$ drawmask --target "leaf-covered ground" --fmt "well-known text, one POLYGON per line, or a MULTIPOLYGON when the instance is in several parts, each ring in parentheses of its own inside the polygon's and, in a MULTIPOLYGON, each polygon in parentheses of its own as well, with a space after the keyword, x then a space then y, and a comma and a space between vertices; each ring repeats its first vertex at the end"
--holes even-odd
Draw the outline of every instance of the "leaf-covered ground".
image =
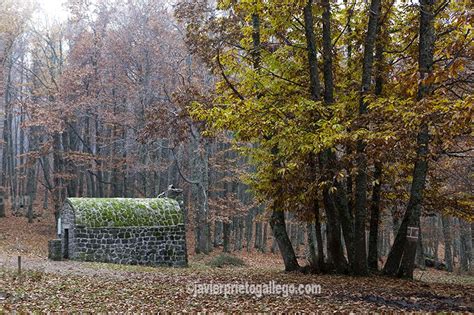
POLYGON ((315 311, 319 310, 354 311, 379 311, 388 310, 411 311, 451 311, 474 312, 474 283, 454 284, 446 284, 390 279, 382 277, 362 278, 328 275, 309 275, 280 272, 281 268, 275 267, 276 257, 269 256, 269 268, 258 264, 264 260, 248 261, 253 265, 239 268, 211 268, 205 265, 203 260, 194 258, 189 268, 181 269, 140 267, 90 263, 62 262, 56 263, 26 260, 22 274, 18 275, 10 262, 0 269, 0 312, 21 311, 109 311, 151 312, 168 310, 173 311, 247 311, 256 312, 279 311, 315 311), (194 296, 188 289, 188 285, 195 283, 247 283, 254 284, 267 283, 273 280, 280 284, 321 284, 321 293, 317 295, 298 295, 283 296, 271 295, 259 297, 247 295, 200 295, 194 296))
POLYGON ((145 267, 66 261, 53 263, 45 258, 46 240, 51 237, 48 226, 38 222, 31 226, 22 225, 22 219, 9 218, 8 222, 0 220, 0 303, 0 313, 15 311, 114 311, 118 312, 199 311, 295 312, 299 311, 312 312, 320 310, 331 311, 447 311, 474 312, 474 277, 430 270, 416 272, 415 281, 409 281, 379 277, 363 278, 329 275, 307 275, 296 273, 284 273, 279 256, 270 254, 242 253, 237 255, 247 263, 245 267, 212 268, 206 265, 210 257, 190 256, 190 267, 182 269, 145 267), (266 295, 259 297, 251 295, 194 295, 188 291, 188 286, 197 283, 235 283, 264 284, 273 281, 278 284, 321 284, 321 293, 317 295, 266 295), (23 270, 21 276, 16 273, 17 254, 23 257, 23 270))

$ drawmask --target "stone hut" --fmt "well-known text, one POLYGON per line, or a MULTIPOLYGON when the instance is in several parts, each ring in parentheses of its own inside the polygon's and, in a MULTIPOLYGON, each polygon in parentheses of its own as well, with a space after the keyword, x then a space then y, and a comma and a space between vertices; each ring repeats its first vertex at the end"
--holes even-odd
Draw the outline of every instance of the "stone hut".
POLYGON ((163 198, 67 198, 61 210, 58 231, 61 240, 54 240, 50 242, 50 259, 65 259, 123 264, 133 264, 157 266, 171 266, 178 267, 187 266, 186 242, 183 210, 176 199, 163 198))

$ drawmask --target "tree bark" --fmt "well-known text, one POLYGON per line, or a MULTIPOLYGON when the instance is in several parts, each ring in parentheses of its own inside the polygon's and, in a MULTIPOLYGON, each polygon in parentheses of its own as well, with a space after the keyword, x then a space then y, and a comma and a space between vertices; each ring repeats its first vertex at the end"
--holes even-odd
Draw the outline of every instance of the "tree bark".
MULTIPOLYGON (((34 154, 31 154, 28 159, 29 159, 28 164, 27 175, 26 192, 28 197, 27 208, 27 212, 28 222, 32 224, 34 217, 34 212, 33 205, 36 194, 36 179, 37 181, 36 175, 37 175, 36 171, 37 159, 34 154)), ((31 127, 28 137, 29 139, 29 152, 31 153, 35 152, 38 148, 38 143, 37 138, 38 136, 37 131, 37 127, 31 127)))
POLYGON ((226 253, 230 253, 230 231, 231 227, 229 222, 224 222, 223 225, 223 251, 226 253))
MULTIPOLYGON (((385 267, 384 272, 390 275, 397 275, 401 277, 413 278, 413 272, 415 263, 416 247, 416 239, 414 234, 407 235, 407 231, 414 233, 421 231, 417 230, 420 224, 420 219, 423 197, 428 169, 428 162, 429 128, 427 122, 422 122, 417 137, 417 149, 414 167, 409 201, 402 225, 399 230, 385 267)), ((426 95, 430 93, 431 86, 422 82, 432 71, 435 38, 434 23, 434 0, 420 0, 420 23, 419 46, 419 66, 420 80, 418 91, 417 100, 421 101, 426 95)))
POLYGON ((382 166, 380 162, 375 164, 374 178, 376 182, 374 183, 372 195, 371 206, 370 230, 369 239, 368 265, 371 270, 378 270, 378 238, 379 232, 380 210, 380 202, 382 170, 382 166))
POLYGON ((336 272, 341 273, 346 273, 348 269, 347 261, 344 255, 341 237, 341 226, 338 213, 335 206, 334 201, 327 187, 323 188, 323 202, 325 206, 327 221, 326 229, 327 235, 327 268, 336 270, 336 272))
POLYGON ((310 264, 314 269, 316 265, 317 267, 317 260, 316 249, 315 247, 316 245, 314 233, 314 227, 312 223, 307 223, 306 228, 307 232, 307 236, 308 244, 307 242, 309 256, 308 259, 310 264))
POLYGON ((432 216, 433 223, 432 226, 434 230, 433 250, 433 254, 436 267, 437 266, 439 266, 439 221, 440 221, 438 216, 436 214, 433 218, 432 216))
POLYGON ((324 88, 324 100, 326 104, 332 104, 334 101, 334 88, 332 68, 332 50, 333 48, 331 36, 331 8, 329 0, 322 0, 323 11, 322 15, 323 29, 323 66, 324 88))
POLYGON ((290 240, 286 231, 285 221, 285 217, 284 212, 278 209, 278 206, 274 205, 274 206, 270 220, 270 225, 272 229, 273 233, 284 262, 285 267, 285 271, 296 271, 300 269, 295 253, 290 240))
POLYGON ((264 223, 263 226, 263 232, 261 246, 260 250, 262 253, 266 253, 267 247, 267 241, 268 237, 267 232, 267 223, 264 223))
POLYGON ((319 271, 320 270, 324 269, 325 260, 324 253, 324 245, 322 236, 322 232, 320 218, 320 212, 319 207, 317 201, 316 203, 315 201, 313 211, 314 209, 315 223, 315 232, 316 236, 317 250, 318 254, 317 255, 318 260, 317 262, 319 271))
POLYGON ((472 249, 472 241, 471 237, 472 237, 470 229, 470 224, 463 220, 464 219, 459 219, 460 223, 460 264, 461 270, 466 272, 469 271, 472 266, 472 259, 471 255, 472 249))
POLYGON ((441 222, 443 226, 444 246, 444 261, 446 265, 446 270, 451 271, 453 271, 453 254, 451 249, 453 245, 452 242, 450 227, 450 218, 444 215, 442 216, 441 217, 441 222))
POLYGON ((314 25, 312 8, 313 0, 308 0, 306 5, 304 8, 304 17, 305 35, 307 47, 308 63, 309 67, 310 85, 310 91, 311 99, 315 101, 320 100, 320 96, 321 92, 320 84, 318 72, 318 66, 317 55, 316 42, 314 32, 314 25))
MULTIPOLYGON (((283 209, 282 209, 277 205, 278 201, 277 200, 278 196, 275 196, 272 204, 271 213, 270 225, 284 262, 286 271, 294 271, 300 269, 290 240, 287 233, 286 228, 283 209)), ((253 49, 252 54, 254 70, 258 72, 260 69, 261 49, 260 18, 258 14, 254 13, 252 16, 252 27, 253 49)), ((274 146, 271 150, 271 154, 275 156, 273 163, 275 170, 279 167, 278 154, 278 148, 274 146)), ((261 93, 257 93, 257 98, 261 97, 261 93)), ((279 181, 278 174, 276 180, 279 181)))
MULTIPOLYGON (((372 190, 371 211, 369 239, 368 264, 369 269, 374 270, 378 270, 378 258, 380 253, 378 252, 380 215, 381 189, 383 166, 380 161, 376 161, 374 167, 374 182, 372 190)), ((377 33, 377 37, 375 51, 375 61, 376 65, 375 76, 375 96, 382 96, 384 81, 385 74, 383 70, 384 68, 384 57, 383 53, 384 47, 382 36, 382 22, 380 17, 379 17, 377 33)))
POLYGON ((425 267, 425 252, 423 242, 422 234, 420 233, 419 232, 418 236, 416 252, 416 264, 419 268, 424 269, 425 267))
MULTIPOLYGON (((357 173, 355 179, 355 199, 354 203, 355 223, 354 251, 357 252, 353 267, 353 272, 358 275, 368 275, 368 268, 366 244, 366 235, 367 197, 367 157, 365 151, 365 144, 363 140, 358 140, 356 147, 357 153, 356 157, 357 173)), ((367 104, 365 97, 370 90, 374 57, 374 49, 378 32, 380 11, 381 11, 381 0, 373 0, 371 1, 367 33, 365 38, 361 88, 361 93, 359 105, 359 115, 365 115, 367 112, 367 104)))

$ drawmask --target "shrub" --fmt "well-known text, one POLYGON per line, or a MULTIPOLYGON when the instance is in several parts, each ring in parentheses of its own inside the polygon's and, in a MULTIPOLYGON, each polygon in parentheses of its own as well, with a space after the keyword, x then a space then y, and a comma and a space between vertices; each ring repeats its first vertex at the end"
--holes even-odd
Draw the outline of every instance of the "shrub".
POLYGON ((223 253, 211 259, 207 264, 208 265, 214 268, 222 268, 226 266, 230 266, 237 267, 245 266, 245 262, 241 259, 237 257, 227 254, 223 253))

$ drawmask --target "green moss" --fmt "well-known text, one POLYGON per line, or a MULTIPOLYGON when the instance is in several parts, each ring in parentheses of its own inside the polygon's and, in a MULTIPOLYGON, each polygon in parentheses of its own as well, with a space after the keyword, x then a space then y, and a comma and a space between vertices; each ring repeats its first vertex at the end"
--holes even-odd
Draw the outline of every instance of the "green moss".
POLYGON ((74 209, 76 220, 76 224, 88 227, 121 227, 144 226, 165 226, 183 224, 183 215, 177 201, 169 198, 68 198, 67 200, 74 209))

